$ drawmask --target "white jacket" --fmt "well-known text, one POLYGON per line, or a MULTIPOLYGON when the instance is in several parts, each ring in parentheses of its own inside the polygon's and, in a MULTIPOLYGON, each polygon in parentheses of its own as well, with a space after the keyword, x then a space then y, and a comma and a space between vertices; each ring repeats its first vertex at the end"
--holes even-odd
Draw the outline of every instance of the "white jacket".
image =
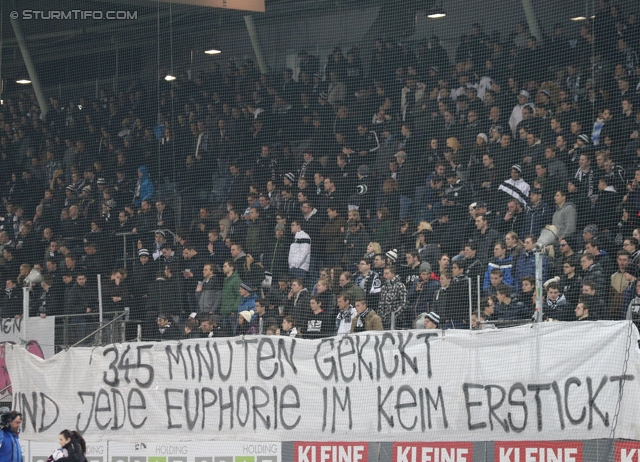
POLYGON ((298 231, 295 235, 293 244, 291 244, 288 258, 289 268, 294 268, 309 271, 311 250, 311 242, 310 237, 305 231, 298 231))

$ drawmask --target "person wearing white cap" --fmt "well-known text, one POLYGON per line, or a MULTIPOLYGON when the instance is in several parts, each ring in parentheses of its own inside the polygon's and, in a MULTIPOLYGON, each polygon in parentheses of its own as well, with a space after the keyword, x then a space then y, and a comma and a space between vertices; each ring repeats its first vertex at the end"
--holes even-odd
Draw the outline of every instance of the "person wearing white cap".
POLYGON ((514 106, 509 121, 509 125, 512 131, 513 136, 515 137, 518 124, 523 120, 522 114, 522 110, 526 105, 534 109, 534 104, 530 102, 530 96, 529 92, 525 90, 521 90, 518 96, 518 104, 514 106))

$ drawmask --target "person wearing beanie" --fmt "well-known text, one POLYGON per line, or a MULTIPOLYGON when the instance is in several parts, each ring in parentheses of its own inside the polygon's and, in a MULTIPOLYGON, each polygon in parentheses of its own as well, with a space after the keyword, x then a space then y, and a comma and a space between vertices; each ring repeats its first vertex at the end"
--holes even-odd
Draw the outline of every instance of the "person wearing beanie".
MULTIPOLYGON (((258 298, 253 287, 249 286, 246 282, 242 282, 239 289, 239 293, 241 297, 240 303, 238 304, 237 309, 236 316, 239 317, 242 312, 247 312, 251 311, 253 317, 256 299, 258 298)), ((241 335, 243 334, 238 334, 237 330, 238 324, 234 327, 234 335, 241 335)))
POLYGON ((385 253, 386 261, 387 259, 387 264, 391 265, 395 265, 398 258, 398 254, 397 249, 391 249, 385 253))
POLYGON ((255 330, 255 326, 251 326, 251 322, 254 317, 255 313, 253 310, 244 310, 238 313, 238 325, 236 329, 235 335, 237 336, 258 333, 253 331, 255 330))
POLYGON ((440 320, 440 316, 434 312, 431 312, 427 313, 424 319, 424 325, 425 329, 437 329, 439 328, 440 320))
POLYGON ((498 187, 498 191, 502 192, 509 196, 514 198, 520 202, 524 208, 526 207, 530 191, 530 186, 522 177, 523 169, 519 164, 515 164, 511 168, 510 178, 502 182, 502 184, 498 187))

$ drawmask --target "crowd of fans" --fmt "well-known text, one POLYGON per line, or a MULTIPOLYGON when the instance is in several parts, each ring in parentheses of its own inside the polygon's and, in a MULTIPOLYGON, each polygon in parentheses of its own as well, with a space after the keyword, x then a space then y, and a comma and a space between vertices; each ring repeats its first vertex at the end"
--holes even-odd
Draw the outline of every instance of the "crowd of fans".
MULTIPOLYGON (((33 316, 93 314, 98 307, 97 274, 101 275, 104 310, 114 312, 130 306, 130 319, 142 323, 142 338, 155 339, 241 335, 259 332, 314 338, 368 330, 415 328, 476 328, 499 321, 529 320, 534 314, 536 244, 542 230, 552 225, 558 240, 543 255, 545 317, 552 321, 640 318, 640 136, 640 27, 636 15, 601 0, 593 20, 582 23, 577 37, 570 37, 559 23, 550 37, 537 41, 522 23, 510 35, 486 34, 478 23, 460 41, 453 60, 435 36, 411 46, 378 39, 369 62, 364 64, 357 46, 345 53, 337 46, 323 64, 318 57, 301 50, 296 80, 292 69, 261 75, 252 62, 213 64, 209 69, 146 89, 142 83, 116 95, 103 90, 100 99, 71 101, 66 107, 53 97, 44 118, 33 95, 24 94, 1 105, 0 176, 5 213, 0 219, 1 275, 7 286, 1 304, 3 318, 22 315, 22 282, 35 266, 45 277, 40 287, 32 287, 30 309, 33 316), (134 233, 137 246, 134 264, 124 268, 121 233, 134 233), (469 306, 481 314, 469 320, 469 306)), ((87 317, 72 317, 78 338, 87 331, 87 317)))

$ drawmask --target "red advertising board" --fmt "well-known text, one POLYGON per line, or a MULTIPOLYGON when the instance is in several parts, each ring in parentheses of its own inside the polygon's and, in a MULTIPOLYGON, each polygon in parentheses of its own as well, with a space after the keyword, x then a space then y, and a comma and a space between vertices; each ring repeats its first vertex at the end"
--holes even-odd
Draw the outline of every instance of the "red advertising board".
POLYGON ((343 443, 335 442, 294 442, 294 462, 368 462, 368 443, 364 442, 347 442, 343 443))
POLYGON ((392 453, 392 462, 443 462, 447 461, 464 462, 473 462, 473 443, 465 442, 416 442, 414 443, 394 443, 392 453))
POLYGON ((582 443, 578 441, 531 441, 527 442, 494 442, 494 462, 582 462, 582 443))
POLYGON ((617 441, 615 444, 615 462, 640 462, 640 442, 636 441, 617 441))

